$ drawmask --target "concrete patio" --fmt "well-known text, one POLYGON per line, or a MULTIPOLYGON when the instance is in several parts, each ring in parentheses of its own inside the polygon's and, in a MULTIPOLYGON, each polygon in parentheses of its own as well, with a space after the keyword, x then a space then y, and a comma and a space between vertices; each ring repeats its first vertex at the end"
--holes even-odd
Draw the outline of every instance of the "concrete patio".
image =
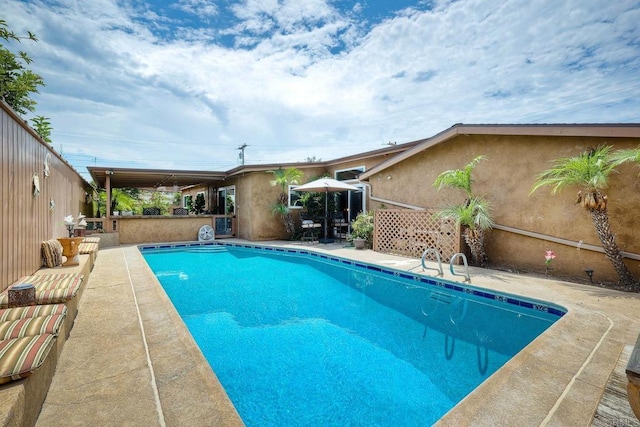
MULTIPOLYGON (((82 297, 74 327, 61 355, 53 381, 38 421, 37 426, 136 425, 232 426, 243 425, 240 418, 162 289, 134 245, 101 249, 87 288, 82 297)), ((596 287, 488 270, 471 268, 472 285, 553 302, 566 307, 570 312, 522 351, 442 419, 438 424, 443 426, 550 425, 589 426, 609 377, 625 345, 634 343, 640 330, 640 295, 612 291, 596 287)), ((341 244, 314 245, 286 242, 260 242, 327 252, 336 255, 404 270, 415 268, 419 260, 348 248, 341 244)), ((636 425, 637 419, 620 418, 617 425, 636 425)), ((446 271, 445 278, 454 279, 446 271)))

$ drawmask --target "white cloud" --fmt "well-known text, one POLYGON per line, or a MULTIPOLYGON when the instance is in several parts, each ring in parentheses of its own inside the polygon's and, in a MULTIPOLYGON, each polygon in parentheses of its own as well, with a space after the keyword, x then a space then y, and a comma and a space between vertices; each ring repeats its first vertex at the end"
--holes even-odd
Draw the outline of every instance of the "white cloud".
MULTIPOLYGON (((97 155, 106 161, 135 160, 147 167, 160 167, 225 169, 236 164, 238 146, 247 142, 247 162, 303 161, 307 156, 328 159, 380 147, 388 141, 404 142, 430 136, 456 123, 569 122, 611 122, 640 121, 637 92, 640 88, 640 6, 633 0, 514 1, 498 4, 489 0, 439 1, 432 10, 408 9, 375 24, 356 21, 368 4, 355 2, 344 15, 328 1, 248 0, 234 3, 234 21, 229 28, 206 26, 191 28, 147 7, 123 7, 113 0, 36 2, 7 1, 6 18, 12 29, 35 31, 41 42, 23 47, 33 55, 35 68, 48 84, 41 91, 37 113, 51 118, 55 146, 62 144, 69 157, 97 155), (221 35, 235 39, 235 48, 210 41, 221 35), (162 35, 174 28, 173 38, 162 35)), ((192 0, 175 3, 183 10, 200 15, 206 22, 222 13, 220 3, 192 0)))
POLYGON ((175 6, 173 6, 185 12, 202 17, 212 17, 218 15, 218 7, 210 0, 179 0, 175 6))

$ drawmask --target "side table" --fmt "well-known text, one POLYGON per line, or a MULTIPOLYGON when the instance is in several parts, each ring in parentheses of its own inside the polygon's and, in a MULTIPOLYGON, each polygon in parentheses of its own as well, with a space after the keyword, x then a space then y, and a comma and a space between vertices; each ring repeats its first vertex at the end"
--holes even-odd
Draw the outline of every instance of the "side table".
POLYGON ((36 296, 34 284, 22 283, 13 286, 8 289, 8 308, 17 307, 21 307, 26 306, 35 305, 36 296))

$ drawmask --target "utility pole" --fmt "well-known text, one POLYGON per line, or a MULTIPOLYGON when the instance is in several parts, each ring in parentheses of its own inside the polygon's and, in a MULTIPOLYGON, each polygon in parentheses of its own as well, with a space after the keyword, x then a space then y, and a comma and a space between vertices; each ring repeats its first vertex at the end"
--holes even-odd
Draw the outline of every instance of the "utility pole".
POLYGON ((240 150, 239 157, 239 159, 241 163, 241 165, 243 165, 245 164, 245 160, 244 151, 247 146, 248 148, 248 145, 246 144, 242 144, 241 146, 236 149, 240 150))

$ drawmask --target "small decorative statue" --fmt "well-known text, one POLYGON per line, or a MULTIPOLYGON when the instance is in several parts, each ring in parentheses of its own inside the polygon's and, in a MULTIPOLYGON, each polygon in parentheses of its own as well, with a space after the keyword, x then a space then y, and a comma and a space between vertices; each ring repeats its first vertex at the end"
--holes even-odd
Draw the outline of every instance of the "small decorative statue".
POLYGON ((81 229, 85 229, 87 225, 86 219, 85 221, 86 216, 81 213, 78 214, 77 219, 78 222, 76 226, 76 228, 81 229))
POLYGON ((74 231, 73 231, 75 226, 74 219, 72 215, 68 216, 64 217, 63 221, 68 230, 70 239, 72 236, 73 238, 74 231))

